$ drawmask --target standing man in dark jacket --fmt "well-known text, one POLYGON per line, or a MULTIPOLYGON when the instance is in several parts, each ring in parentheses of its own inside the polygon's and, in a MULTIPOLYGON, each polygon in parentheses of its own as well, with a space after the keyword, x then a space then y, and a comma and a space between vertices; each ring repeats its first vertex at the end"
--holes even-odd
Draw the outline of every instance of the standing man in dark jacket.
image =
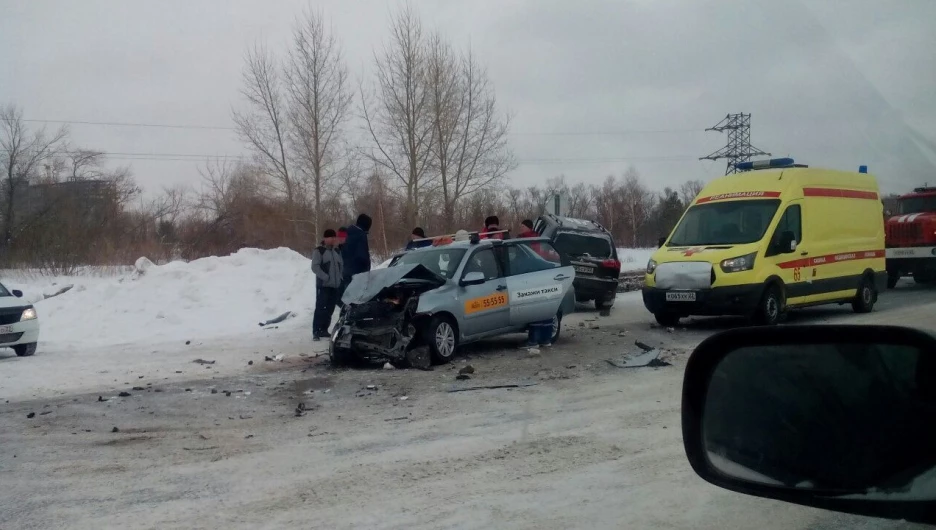
POLYGON ((340 288, 344 277, 344 270, 342 256, 336 248, 336 234, 334 230, 328 229, 324 231, 322 243, 314 249, 312 255, 311 268, 316 277, 316 305, 313 320, 313 341, 327 336, 332 316, 339 301, 340 288))
POLYGON ((372 219, 367 215, 362 213, 358 217, 356 223, 348 228, 346 240, 342 248, 342 255, 344 266, 344 276, 343 287, 347 287, 354 275, 371 270, 371 260, 368 241, 368 232, 372 224, 372 219))

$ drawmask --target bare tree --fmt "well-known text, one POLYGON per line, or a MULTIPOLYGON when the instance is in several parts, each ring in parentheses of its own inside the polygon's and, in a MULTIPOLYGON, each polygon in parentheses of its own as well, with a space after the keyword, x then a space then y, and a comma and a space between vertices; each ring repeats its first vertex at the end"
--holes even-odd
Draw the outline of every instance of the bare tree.
POLYGON ((307 11, 301 19, 297 19, 293 32, 292 43, 287 62, 285 76, 292 123, 291 138, 295 146, 296 157, 299 163, 297 167, 311 187, 314 201, 314 217, 315 233, 320 234, 323 193, 340 169, 341 137, 342 128, 347 120, 352 98, 348 82, 348 74, 337 37, 324 26, 323 15, 319 12, 307 11))
POLYGON ((458 201, 482 189, 500 179, 509 171, 516 168, 516 161, 507 145, 509 117, 498 115, 494 92, 486 71, 478 62, 470 49, 459 58, 440 34, 435 33, 427 41, 427 79, 431 101, 430 110, 435 140, 433 147, 435 168, 438 172, 442 194, 443 216, 448 229, 453 228, 456 209, 458 201))
POLYGON ((432 150, 435 139, 430 112, 431 94, 427 86, 427 67, 426 40, 419 18, 412 5, 408 5, 391 20, 391 37, 381 54, 375 54, 376 78, 376 101, 372 103, 361 85, 361 110, 367 132, 374 148, 365 154, 376 164, 398 179, 407 192, 403 218, 407 225, 413 225, 421 212, 421 194, 432 181, 431 164, 432 150))
POLYGON ((64 169, 67 173, 66 178, 78 180, 79 179, 89 179, 100 178, 102 175, 102 170, 106 157, 105 153, 94 150, 77 148, 67 150, 63 157, 63 163, 64 169))
POLYGON ((654 198, 653 194, 644 186, 635 167, 630 167, 625 173, 623 182, 621 186, 621 195, 623 202, 623 218, 630 232, 632 247, 639 247, 640 231, 652 214, 654 198))
MULTIPOLYGON (((232 110, 232 115, 237 131, 241 138, 254 152, 258 167, 278 184, 279 191, 285 195, 287 208, 291 218, 295 219, 296 203, 300 191, 291 171, 291 163, 288 149, 289 125, 289 116, 286 102, 282 92, 282 76, 273 56, 262 44, 257 44, 245 54, 245 66, 242 76, 243 86, 241 92, 247 103, 247 109, 243 111, 232 110)), ((294 232, 298 235, 297 226, 293 224, 294 232)))
POLYGON ((683 204, 688 207, 703 189, 706 184, 700 180, 689 180, 681 185, 679 191, 679 196, 683 204))
POLYGON ((6 254, 16 235, 17 200, 28 185, 31 178, 35 178, 41 166, 55 157, 68 135, 68 129, 64 126, 49 136, 43 128, 31 133, 24 126, 21 110, 12 104, 0 108, 0 163, 3 167, 4 189, 2 191, 4 200, 2 238, 0 242, 0 254, 6 254))

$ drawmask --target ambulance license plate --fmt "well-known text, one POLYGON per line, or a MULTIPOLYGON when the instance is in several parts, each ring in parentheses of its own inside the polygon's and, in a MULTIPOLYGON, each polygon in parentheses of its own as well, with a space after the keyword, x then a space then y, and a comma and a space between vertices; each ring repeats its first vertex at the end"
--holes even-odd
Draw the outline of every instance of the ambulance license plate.
POLYGON ((696 292, 692 291, 678 291, 676 292, 667 292, 665 295, 665 300, 668 302, 692 302, 696 301, 696 292))

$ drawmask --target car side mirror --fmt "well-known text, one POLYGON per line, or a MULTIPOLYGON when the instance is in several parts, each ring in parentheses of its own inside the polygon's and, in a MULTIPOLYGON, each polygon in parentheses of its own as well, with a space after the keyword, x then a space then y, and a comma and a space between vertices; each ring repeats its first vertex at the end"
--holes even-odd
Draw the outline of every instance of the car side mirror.
POLYGON ((23 292, 20 290, 15 290, 15 289, 11 291, 11 295, 12 293, 14 297, 21 298, 23 297, 23 292))
POLYGON ((790 253, 794 252, 797 247, 797 242, 795 239, 795 234, 791 231, 785 231, 781 233, 778 245, 778 251, 783 254, 790 253))
POLYGON ((460 283, 461 286, 465 286, 478 285, 485 283, 486 279, 482 272, 469 272, 465 274, 460 283))
POLYGON ((658 248, 660 248, 665 245, 667 238, 665 237, 660 237, 658 240, 658 248))
POLYGON ((690 356, 685 371, 682 399, 682 427, 685 450, 693 470, 706 481, 731 491, 840 512, 936 524, 936 421, 936 338, 916 329, 890 326, 844 326, 804 325, 798 326, 742 328, 723 332, 704 340, 690 356))

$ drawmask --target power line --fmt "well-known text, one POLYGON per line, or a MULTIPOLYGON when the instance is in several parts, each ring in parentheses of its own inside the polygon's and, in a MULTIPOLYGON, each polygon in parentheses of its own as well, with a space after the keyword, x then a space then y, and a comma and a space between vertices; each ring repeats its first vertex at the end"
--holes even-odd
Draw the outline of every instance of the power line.
MULTIPOLYGON (((137 152, 113 152, 99 151, 103 157, 110 161, 121 161, 192 162, 198 163, 204 161, 216 160, 235 161, 245 161, 251 159, 251 155, 221 154, 171 153, 137 152)), ((626 162, 675 162, 695 160, 695 155, 658 155, 654 156, 618 156, 567 158, 522 158, 517 160, 519 165, 562 165, 595 164, 626 162)), ((369 160, 365 157, 356 157, 356 160, 369 160)))
MULTIPOLYGON (((236 131, 236 127, 207 125, 167 124, 132 122, 114 122, 71 120, 23 119, 24 122, 51 124, 55 123, 64 124, 87 125, 119 127, 133 127, 208 130, 236 131)), ((662 134, 685 133, 697 133, 704 132, 704 128, 669 129, 647 129, 595 131, 510 132, 510 136, 622 136, 640 134, 662 134)))
MULTIPOLYGON (((101 155, 110 160, 179 161, 198 162, 202 160, 218 159, 239 160, 251 159, 250 155, 222 154, 170 153, 142 152, 114 152, 100 151, 101 155)), ((654 155, 650 156, 592 157, 570 158, 534 158, 518 159, 518 163, 527 165, 548 164, 605 163, 627 161, 672 161, 693 160, 697 157, 691 155, 654 155)), ((367 160, 367 157, 356 157, 357 160, 367 160)))
POLYGON ((148 123, 112 122, 81 121, 75 120, 54 120, 32 119, 23 119, 20 121, 35 123, 43 123, 48 124, 55 123, 66 124, 89 125, 124 127, 138 127, 159 128, 182 129, 219 130, 235 131, 236 129, 232 127, 227 127, 203 125, 158 124, 148 123))
POLYGON ((654 130, 630 130, 608 131, 552 132, 510 132, 509 134, 515 136, 621 136, 639 134, 661 134, 684 133, 697 133, 706 132, 701 128, 697 129, 676 129, 654 130))

